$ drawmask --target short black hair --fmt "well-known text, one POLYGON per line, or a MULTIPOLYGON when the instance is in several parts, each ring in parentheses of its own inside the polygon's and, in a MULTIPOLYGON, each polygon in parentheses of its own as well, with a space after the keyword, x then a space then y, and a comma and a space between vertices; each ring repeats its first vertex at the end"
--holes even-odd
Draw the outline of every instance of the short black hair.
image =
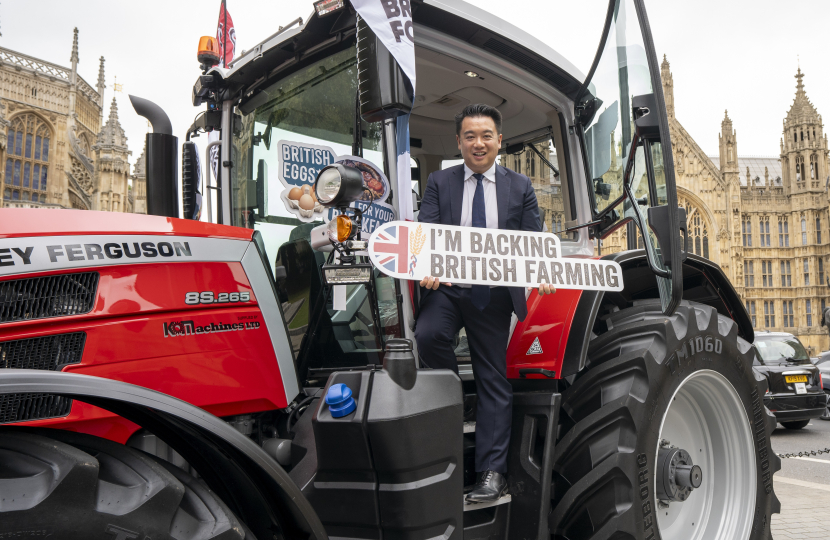
POLYGON ((463 119, 470 117, 490 117, 494 122, 497 134, 500 134, 502 130, 502 115, 498 109, 485 104, 478 103, 467 105, 460 113, 455 116, 456 134, 460 136, 463 119))

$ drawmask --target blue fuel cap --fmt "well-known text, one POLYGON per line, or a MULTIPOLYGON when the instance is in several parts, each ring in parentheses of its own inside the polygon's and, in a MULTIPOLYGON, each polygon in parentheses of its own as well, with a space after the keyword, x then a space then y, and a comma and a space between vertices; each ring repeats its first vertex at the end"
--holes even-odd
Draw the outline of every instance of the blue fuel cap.
POLYGON ((356 405, 355 401, 352 397, 352 391, 347 385, 340 383, 331 386, 328 391, 325 397, 325 402, 329 407, 332 417, 339 418, 347 415, 351 413, 356 409, 356 405))

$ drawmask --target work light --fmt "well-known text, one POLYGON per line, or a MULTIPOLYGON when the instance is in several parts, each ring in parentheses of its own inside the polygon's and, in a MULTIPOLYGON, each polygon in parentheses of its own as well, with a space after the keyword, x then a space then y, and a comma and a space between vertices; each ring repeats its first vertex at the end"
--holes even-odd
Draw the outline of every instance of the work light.
POLYGON ((318 200, 324 207, 345 207, 360 198, 364 192, 362 173, 356 168, 334 163, 322 169, 315 180, 314 187, 318 200))

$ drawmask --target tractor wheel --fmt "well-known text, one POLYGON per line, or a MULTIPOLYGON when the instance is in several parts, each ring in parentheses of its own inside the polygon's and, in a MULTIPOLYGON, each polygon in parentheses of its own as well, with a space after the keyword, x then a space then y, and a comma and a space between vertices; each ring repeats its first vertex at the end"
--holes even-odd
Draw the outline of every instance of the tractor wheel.
POLYGON ((246 538, 247 529, 215 495, 200 481, 174 466, 147 454, 98 437, 59 430, 5 428, 0 433, 0 537, 47 537, 84 540, 95 538, 118 540, 194 539, 239 540, 246 538))
POLYGON ((586 366, 563 395, 562 416, 555 453, 550 522, 552 537, 557 540, 643 539, 682 540, 769 540, 771 515, 780 511, 780 505, 773 491, 772 474, 780 468, 780 460, 771 450, 769 439, 776 420, 765 408, 751 369, 753 348, 737 335, 737 326, 710 306, 684 301, 670 318, 663 315, 658 301, 644 301, 606 317, 607 331, 590 341, 586 366))

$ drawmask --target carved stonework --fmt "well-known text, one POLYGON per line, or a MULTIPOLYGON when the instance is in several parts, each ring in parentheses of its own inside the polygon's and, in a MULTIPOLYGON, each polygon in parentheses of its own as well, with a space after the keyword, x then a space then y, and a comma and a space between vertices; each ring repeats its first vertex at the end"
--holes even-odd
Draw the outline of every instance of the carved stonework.
POLYGON ((93 183, 92 176, 90 173, 76 157, 70 155, 71 169, 71 174, 83 191, 88 195, 92 193, 94 185, 93 183))

